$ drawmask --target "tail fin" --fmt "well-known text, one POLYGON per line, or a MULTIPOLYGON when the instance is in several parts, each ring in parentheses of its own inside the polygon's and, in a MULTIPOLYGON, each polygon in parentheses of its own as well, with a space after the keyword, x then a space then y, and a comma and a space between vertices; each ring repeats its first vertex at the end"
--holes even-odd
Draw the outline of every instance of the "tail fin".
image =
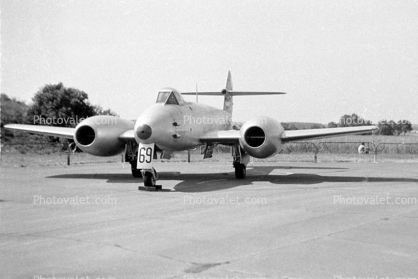
POLYGON ((226 90, 230 90, 231 91, 233 90, 233 86, 232 82, 231 73, 232 72, 228 71, 228 74, 226 86, 226 88, 225 86, 226 90))
POLYGON ((225 89, 221 91, 224 95, 224 103, 223 110, 229 112, 232 116, 233 104, 233 99, 232 94, 231 94, 228 92, 233 90, 233 87, 231 75, 230 71, 229 70, 228 75, 225 89))

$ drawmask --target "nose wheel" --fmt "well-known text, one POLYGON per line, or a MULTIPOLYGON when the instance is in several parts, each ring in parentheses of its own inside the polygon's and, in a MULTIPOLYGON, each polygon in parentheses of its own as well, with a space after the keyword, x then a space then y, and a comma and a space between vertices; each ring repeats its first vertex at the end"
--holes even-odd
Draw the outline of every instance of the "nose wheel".
MULTIPOLYGON (((150 191, 154 191, 163 189, 161 185, 156 185, 156 181, 158 177, 158 175, 154 168, 150 169, 142 169, 141 171, 143 179, 144 185, 145 190, 150 191)), ((140 185, 139 190, 143 189, 140 185)))
POLYGON ((146 172, 143 177, 144 185, 145 186, 155 186, 156 182, 156 180, 153 176, 151 172, 146 172))

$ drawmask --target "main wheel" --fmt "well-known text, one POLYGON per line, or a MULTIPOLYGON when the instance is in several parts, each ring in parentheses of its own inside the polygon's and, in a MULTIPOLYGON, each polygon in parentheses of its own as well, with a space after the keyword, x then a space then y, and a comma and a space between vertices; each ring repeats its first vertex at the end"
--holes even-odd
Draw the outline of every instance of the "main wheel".
POLYGON ((235 167, 235 175, 237 179, 244 179, 246 176, 246 166, 243 164, 236 164, 235 167))
POLYGON ((144 182, 144 186, 155 186, 155 180, 151 172, 145 172, 144 176, 143 177, 144 182))
POLYGON ((137 169, 137 162, 135 161, 133 162, 131 162, 131 172, 134 178, 135 177, 142 177, 142 174, 140 169, 137 169))

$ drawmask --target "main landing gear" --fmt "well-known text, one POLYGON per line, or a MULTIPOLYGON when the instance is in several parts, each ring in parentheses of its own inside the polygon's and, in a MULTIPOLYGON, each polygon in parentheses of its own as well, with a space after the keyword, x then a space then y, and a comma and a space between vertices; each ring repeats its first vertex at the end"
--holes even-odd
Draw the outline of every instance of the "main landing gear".
POLYGON ((142 177, 142 173, 140 169, 137 169, 137 158, 138 144, 131 142, 130 142, 125 145, 125 161, 130 163, 132 176, 137 178, 142 177))
POLYGON ((233 165, 235 169, 235 177, 238 179, 244 179, 246 176, 246 167, 250 160, 250 156, 238 145, 234 145, 232 149, 233 163, 233 165))
POLYGON ((142 174, 141 169, 137 169, 137 161, 135 160, 130 162, 131 166, 131 172, 133 177, 137 177, 138 178, 142 177, 142 174))
POLYGON ((246 165, 242 164, 234 164, 235 171, 235 175, 237 179, 244 179, 246 176, 246 165))

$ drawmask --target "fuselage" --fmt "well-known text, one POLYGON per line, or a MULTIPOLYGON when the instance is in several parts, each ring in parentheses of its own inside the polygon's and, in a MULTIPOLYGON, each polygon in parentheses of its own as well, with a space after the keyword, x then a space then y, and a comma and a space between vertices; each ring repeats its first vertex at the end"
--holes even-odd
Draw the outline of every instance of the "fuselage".
POLYGON ((179 151, 194 148, 201 145, 199 138, 206 133, 216 130, 226 130, 231 129, 231 114, 223 110, 202 104, 189 102, 183 102, 179 104, 156 103, 148 108, 140 115, 135 124, 135 138, 138 143, 140 142, 145 144, 154 143, 161 149, 169 151, 179 151))

